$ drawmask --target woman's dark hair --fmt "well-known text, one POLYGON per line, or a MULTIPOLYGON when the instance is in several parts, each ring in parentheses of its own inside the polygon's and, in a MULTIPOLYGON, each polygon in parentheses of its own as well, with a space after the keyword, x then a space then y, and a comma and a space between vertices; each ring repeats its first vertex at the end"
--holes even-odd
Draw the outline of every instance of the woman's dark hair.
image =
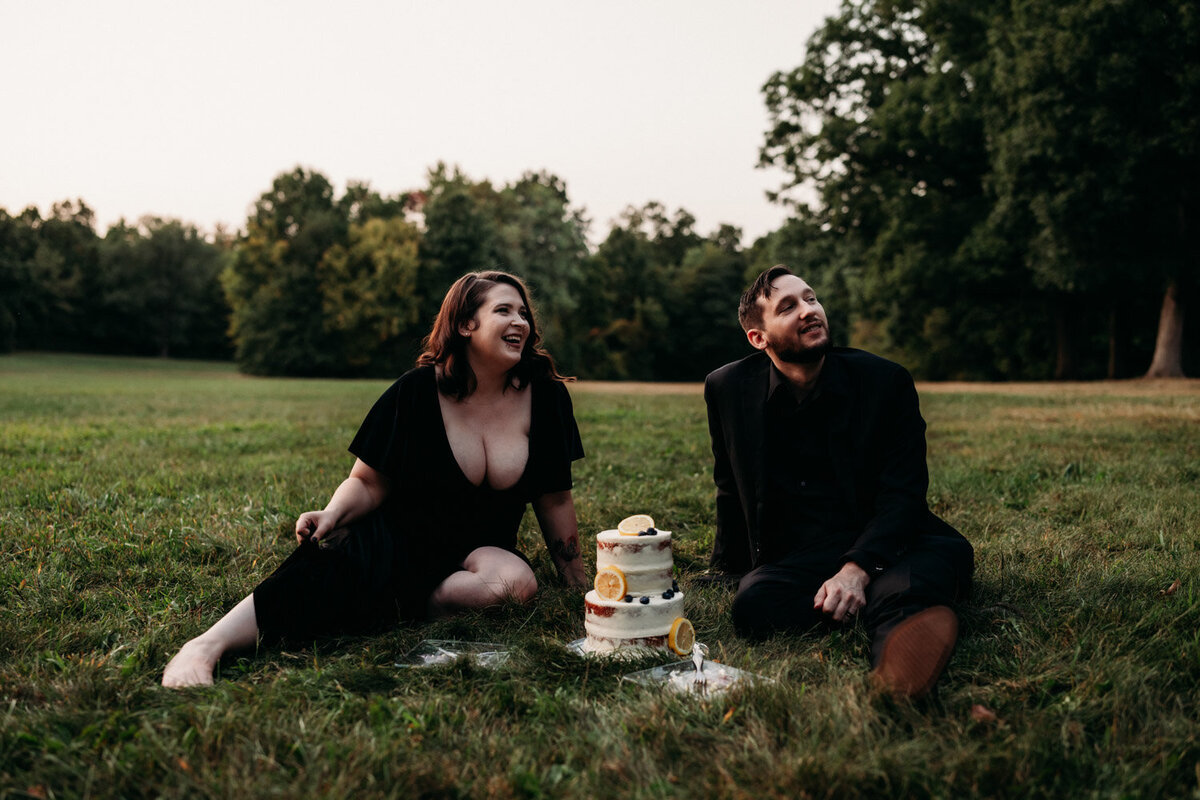
POLYGON ((561 381, 568 379, 559 374, 552 358, 542 347, 533 307, 526 287, 519 277, 500 271, 491 270, 464 274, 448 289, 432 328, 423 343, 423 351, 416 361, 418 365, 441 366, 437 387, 444 394, 460 400, 470 395, 476 389, 476 378, 465 356, 468 339, 459 332, 471 323, 489 291, 498 284, 506 284, 515 288, 528 312, 529 333, 523 348, 520 362, 509 371, 509 380, 520 390, 532 380, 545 377, 561 381))

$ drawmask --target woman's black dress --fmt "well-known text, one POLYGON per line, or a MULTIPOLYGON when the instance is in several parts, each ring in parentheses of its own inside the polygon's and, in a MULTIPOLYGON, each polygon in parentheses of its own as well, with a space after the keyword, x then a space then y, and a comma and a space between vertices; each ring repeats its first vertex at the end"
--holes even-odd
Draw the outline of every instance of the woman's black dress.
POLYGON ((571 462, 584 455, 568 392, 562 382, 546 379, 533 381, 529 454, 523 475, 514 486, 504 490, 472 484, 461 471, 449 444, 441 414, 433 367, 417 367, 404 375, 385 391, 368 414, 348 450, 390 480, 390 492, 382 508, 348 525, 349 533, 331 548, 302 543, 279 568, 253 590, 257 624, 265 640, 309 640, 318 636, 365 632, 386 627, 401 619, 422 619, 430 593, 475 549, 489 544, 517 553, 517 531, 528 502, 548 493, 566 490, 572 487, 571 462))

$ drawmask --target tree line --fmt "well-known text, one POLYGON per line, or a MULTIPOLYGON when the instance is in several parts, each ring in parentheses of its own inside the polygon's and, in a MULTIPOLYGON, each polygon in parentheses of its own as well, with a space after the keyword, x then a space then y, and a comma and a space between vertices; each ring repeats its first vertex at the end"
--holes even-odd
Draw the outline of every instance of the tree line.
POLYGON ((421 188, 388 197, 357 181, 340 194, 321 172, 299 167, 279 175, 255 203, 241 231, 204 234, 188 223, 151 217, 96 233, 93 212, 81 201, 56 203, 44 218, 32 207, 13 217, 0 208, 0 349, 47 349, 236 359, 242 371, 268 375, 393 376, 412 363, 447 285, 464 272, 495 267, 521 274, 533 290, 545 341, 566 372, 592 379, 692 380, 749 351, 736 321, 736 298, 754 274, 776 263, 788 263, 813 284, 827 305, 835 340, 893 357, 927 379, 1022 379, 1172 376, 1196 371, 1200 338, 1183 314, 1198 288, 1195 223, 1198 181, 1200 17, 1186 1, 1074 0, 1051 4, 1032 0, 849 0, 809 39, 802 64, 769 77, 762 90, 770 118, 760 162, 782 168, 789 178, 773 197, 793 210, 787 224, 745 247, 733 225, 701 234, 691 213, 652 202, 627 208, 592 249, 584 210, 571 205, 563 179, 534 171, 499 187, 438 163, 421 188))
POLYGON ((803 262, 821 288, 850 304, 850 340, 895 357, 928 378, 1176 376, 1197 369, 1196 326, 1184 329, 1185 310, 1200 287, 1196 228, 1200 159, 1200 16, 1191 0, 1061 0, 848 0, 810 39, 802 65, 773 75, 763 87, 771 122, 761 153, 763 163, 782 166, 789 178, 776 197, 795 206, 795 220, 776 236, 803 243, 803 262))
POLYGON ((725 224, 709 236, 698 234, 692 214, 653 203, 625 209, 595 251, 587 243, 588 220, 570 203, 564 181, 546 172, 530 172, 500 188, 438 163, 422 188, 392 196, 382 195, 363 182, 351 182, 340 195, 323 173, 300 167, 279 175, 254 204, 242 231, 204 236, 188 223, 154 218, 113 225, 103 237, 95 232, 94 212, 82 201, 56 203, 44 218, 32 207, 13 217, 0 208, 0 347, 167 356, 233 358, 250 374, 341 377, 393 375, 412 364, 447 288, 463 272, 496 267, 521 275, 531 287, 543 336, 562 368, 573 374, 600 379, 689 380, 748 351, 736 319, 736 300, 752 261, 737 229, 725 224))
POLYGON ((0 353, 20 349, 211 358, 227 358, 230 352, 227 336, 228 305, 219 280, 233 246, 233 237, 219 233, 206 237, 195 226, 175 220, 146 217, 133 224, 122 221, 110 227, 102 238, 96 232, 94 212, 82 200, 55 203, 44 217, 32 206, 15 216, 0 208, 0 353))

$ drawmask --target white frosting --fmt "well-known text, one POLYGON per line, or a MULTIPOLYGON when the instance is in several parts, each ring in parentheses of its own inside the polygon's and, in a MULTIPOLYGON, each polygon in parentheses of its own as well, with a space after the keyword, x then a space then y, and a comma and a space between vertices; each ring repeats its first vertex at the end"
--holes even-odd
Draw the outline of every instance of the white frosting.
POLYGON ((673 591, 673 557, 671 546, 671 531, 658 531, 653 535, 639 536, 623 535, 615 530, 606 530, 597 535, 597 570, 613 565, 626 576, 628 603, 622 597, 615 600, 602 599, 593 589, 585 597, 585 651, 604 652, 626 647, 668 648, 668 633, 674 621, 683 615, 683 592, 673 591), (666 599, 662 593, 672 590, 674 595, 666 599))
POLYGON ((635 597, 632 601, 602 599, 593 589, 585 597, 585 631, 587 635, 585 649, 594 652, 611 650, 623 646, 667 647, 667 636, 674 621, 683 615, 683 592, 676 592, 670 599, 659 596, 650 596, 648 604, 635 597))
POLYGON ((671 544, 671 531, 661 531, 651 536, 637 536, 623 535, 614 530, 607 530, 597 535, 597 570, 613 565, 624 573, 627 583, 627 593, 637 596, 644 594, 656 595, 672 587, 673 577, 673 556, 671 544))

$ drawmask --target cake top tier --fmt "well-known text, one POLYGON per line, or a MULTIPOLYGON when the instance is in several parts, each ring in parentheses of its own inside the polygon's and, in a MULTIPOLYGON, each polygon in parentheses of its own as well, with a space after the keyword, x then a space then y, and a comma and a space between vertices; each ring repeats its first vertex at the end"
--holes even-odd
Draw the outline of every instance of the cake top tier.
POLYGON ((597 536, 597 544, 624 545, 659 543, 670 540, 672 533, 655 529, 653 533, 643 533, 634 535, 621 533, 616 529, 602 531, 597 536))

